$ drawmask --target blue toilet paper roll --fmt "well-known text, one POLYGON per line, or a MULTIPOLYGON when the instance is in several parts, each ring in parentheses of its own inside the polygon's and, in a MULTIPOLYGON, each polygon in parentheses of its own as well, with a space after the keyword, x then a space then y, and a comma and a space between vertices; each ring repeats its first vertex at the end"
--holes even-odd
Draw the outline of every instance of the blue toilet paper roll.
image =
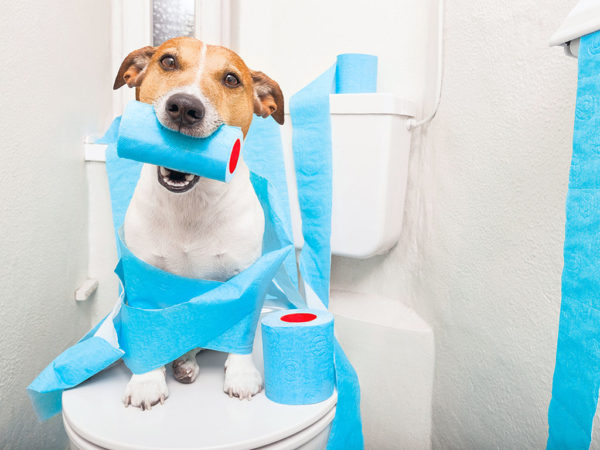
POLYGON ((152 105, 132 100, 127 106, 121 119, 117 148, 119 157, 152 164, 221 181, 228 182, 235 171, 242 148, 243 134, 240 128, 223 125, 208 138, 197 138, 189 136, 167 129, 158 121, 152 105))
POLYGON ((350 53, 337 55, 335 82, 335 94, 354 93, 372 93, 376 92, 377 84, 377 66, 378 60, 376 55, 350 53))
POLYGON ((335 383, 334 362, 334 354, 333 315, 327 311, 307 309, 277 311, 267 315, 261 320, 265 379, 265 393, 268 398, 278 403, 295 405, 319 403, 332 396, 335 383))

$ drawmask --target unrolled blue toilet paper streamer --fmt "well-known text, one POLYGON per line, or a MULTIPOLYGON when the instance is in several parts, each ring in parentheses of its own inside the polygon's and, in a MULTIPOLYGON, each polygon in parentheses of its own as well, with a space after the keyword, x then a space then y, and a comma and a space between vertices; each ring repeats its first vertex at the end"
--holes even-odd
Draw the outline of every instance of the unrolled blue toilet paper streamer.
POLYGON ((298 196, 301 211, 304 245, 299 262, 300 270, 309 286, 306 298, 317 297, 326 306, 328 305, 331 256, 330 248, 332 181, 331 128, 329 98, 330 93, 375 92, 377 76, 377 57, 372 55, 354 54, 343 54, 338 56, 336 63, 290 99, 290 111, 293 128, 293 136, 294 162, 297 176, 298 196))
POLYGON ((579 70, 573 141, 573 150, 566 207, 566 220, 562 285, 562 298, 552 396, 548 412, 549 432, 547 449, 586 449, 590 447, 593 420, 597 406, 600 383, 600 151, 600 46, 600 31, 581 38, 579 54, 579 70))
MULTIPOLYGON (((330 240, 331 232, 332 156, 331 127, 329 95, 334 92, 374 92, 376 88, 377 57, 362 58, 358 55, 339 55, 335 64, 291 98, 290 107, 293 129, 292 143, 304 242, 299 261, 299 267, 304 283, 304 289, 308 306, 317 309, 326 309, 329 301, 329 291, 331 256, 330 240), (342 72, 346 66, 352 66, 353 77, 345 77, 342 72), (361 63, 351 64, 353 58, 359 58, 361 63)), ((334 340, 334 357, 338 398, 336 413, 333 421, 327 448, 331 450, 344 449, 360 449, 364 447, 360 409, 360 390, 357 375, 338 342, 334 340)))

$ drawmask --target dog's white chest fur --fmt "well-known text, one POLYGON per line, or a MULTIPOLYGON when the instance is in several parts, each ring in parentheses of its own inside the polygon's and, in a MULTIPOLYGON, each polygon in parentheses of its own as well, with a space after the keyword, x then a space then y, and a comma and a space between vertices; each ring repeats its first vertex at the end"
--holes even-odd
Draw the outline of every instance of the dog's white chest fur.
POLYGON ((222 281, 227 280, 252 264, 261 254, 264 219, 262 209, 250 182, 248 168, 240 161, 236 172, 229 184, 203 178, 190 191, 183 193, 171 193, 158 183, 156 166, 145 164, 126 215, 124 227, 125 241, 133 253, 142 260, 161 269, 181 276, 222 281))

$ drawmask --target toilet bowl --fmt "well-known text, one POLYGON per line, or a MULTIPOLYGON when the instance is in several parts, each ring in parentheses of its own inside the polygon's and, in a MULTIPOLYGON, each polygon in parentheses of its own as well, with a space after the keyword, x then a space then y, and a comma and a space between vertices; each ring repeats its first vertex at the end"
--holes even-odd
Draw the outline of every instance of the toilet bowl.
MULTIPOLYGON (((197 356, 201 372, 193 384, 180 384, 173 378, 171 368, 167 366, 167 383, 170 395, 164 405, 157 405, 149 411, 142 411, 137 408, 123 406, 121 399, 130 375, 129 370, 120 362, 77 387, 63 392, 63 423, 71 444, 71 448, 84 450, 111 449, 117 450, 182 449, 296 449, 313 450, 326 448, 332 420, 335 414, 337 394, 322 402, 310 405, 284 405, 273 402, 265 396, 264 390, 249 401, 228 397, 223 391, 223 369, 226 353, 204 350, 197 356)), ((254 348, 254 359, 262 373, 262 346, 259 328, 254 348)))

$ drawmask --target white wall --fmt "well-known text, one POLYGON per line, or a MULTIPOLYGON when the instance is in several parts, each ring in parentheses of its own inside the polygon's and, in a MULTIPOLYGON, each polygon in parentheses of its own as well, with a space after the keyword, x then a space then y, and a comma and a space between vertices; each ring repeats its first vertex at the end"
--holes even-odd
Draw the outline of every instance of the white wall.
POLYGON ((110 11, 105 1, 43 1, 3 2, 0 23, 0 53, 3 57, 0 79, 2 94, 0 113, 0 134, 3 147, 3 159, 0 165, 0 190, 2 198, 0 253, 3 259, 0 277, 0 448, 65 448, 66 440, 60 416, 39 425, 28 400, 25 388, 52 359, 87 330, 90 322, 89 306, 75 304, 73 292, 87 276, 87 197, 82 145, 85 134, 96 132, 106 124, 111 106, 109 71, 105 69, 110 63, 110 11))
POLYGON ((544 448, 547 437, 547 409, 550 398, 559 312, 565 201, 570 158, 576 79, 576 61, 565 57, 561 49, 547 47, 548 39, 577 1, 550 0, 542 3, 532 0, 513 2, 455 0, 447 3, 446 62, 443 102, 421 150, 428 166, 434 171, 433 182, 426 188, 432 207, 427 238, 423 240, 419 275, 412 280, 418 302, 414 305, 433 323, 436 335, 436 376, 433 411, 434 447, 470 449, 499 448, 544 448))
POLYGON ((429 18, 433 1, 391 0, 366 3, 335 0, 326 2, 315 0, 296 2, 284 2, 273 0, 264 0, 249 2, 233 0, 234 17, 232 46, 252 69, 262 71, 279 82, 287 99, 334 63, 337 53, 354 52, 371 53, 379 56, 378 91, 392 92, 418 102, 422 99, 428 73, 426 69, 427 55, 431 31, 429 18))
MULTIPOLYGON (((90 305, 91 317, 91 325, 95 325, 116 305, 119 282, 113 270, 117 262, 117 257, 106 168, 104 162, 86 162, 86 168, 88 183, 89 215, 89 277, 99 280, 99 286, 90 305)), ((111 38, 110 62, 105 68, 110 83, 102 88, 107 100, 112 101, 112 109, 105 123, 98 131, 101 137, 113 118, 121 114, 126 104, 135 98, 135 90, 125 86, 116 91, 112 91, 112 84, 123 60, 131 52, 139 48, 152 44, 151 16, 151 0, 110 0, 111 28, 105 30, 106 36, 111 38)))

